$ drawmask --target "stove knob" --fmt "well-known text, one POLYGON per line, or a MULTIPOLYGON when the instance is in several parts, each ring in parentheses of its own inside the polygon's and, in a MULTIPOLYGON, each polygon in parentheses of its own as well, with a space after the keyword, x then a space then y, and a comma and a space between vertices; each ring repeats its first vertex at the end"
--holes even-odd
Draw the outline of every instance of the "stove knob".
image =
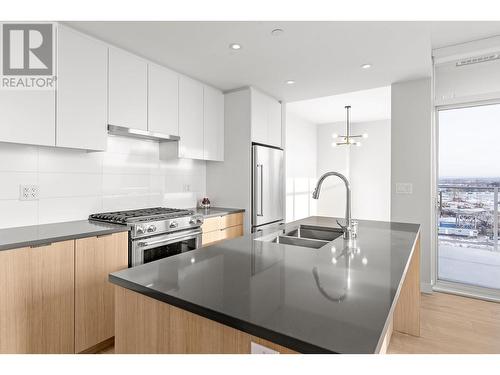
POLYGON ((142 227, 137 227, 136 232, 136 234, 140 235, 145 233, 144 228, 142 227))
POLYGON ((191 218, 189 222, 189 224, 196 224, 196 219, 195 218, 191 218))
POLYGON ((147 230, 148 233, 151 233, 156 231, 156 226, 154 225, 150 225, 147 230))
POLYGON ((199 218, 196 220, 197 225, 198 224, 202 224, 203 223, 203 219, 199 218))
POLYGON ((168 226, 171 228, 176 228, 178 227, 178 223, 177 222, 173 222, 168 226))

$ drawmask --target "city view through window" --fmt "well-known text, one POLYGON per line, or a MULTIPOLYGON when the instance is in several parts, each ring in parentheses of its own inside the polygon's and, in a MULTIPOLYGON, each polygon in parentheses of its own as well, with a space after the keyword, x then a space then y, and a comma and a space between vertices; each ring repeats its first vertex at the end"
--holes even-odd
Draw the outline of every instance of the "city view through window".
POLYGON ((500 104, 479 106, 439 111, 439 175, 438 186, 439 202, 438 225, 438 279, 500 290, 500 248, 498 244, 498 194, 500 186, 500 148, 498 144, 500 137, 500 104))

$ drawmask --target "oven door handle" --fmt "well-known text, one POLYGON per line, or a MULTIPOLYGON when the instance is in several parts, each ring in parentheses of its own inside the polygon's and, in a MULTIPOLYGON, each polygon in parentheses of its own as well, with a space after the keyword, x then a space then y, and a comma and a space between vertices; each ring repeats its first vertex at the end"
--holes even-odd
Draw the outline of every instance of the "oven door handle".
POLYGON ((200 231, 192 232, 188 234, 184 234, 180 236, 167 238, 159 240, 146 242, 148 241, 141 241, 137 243, 137 246, 142 247, 147 247, 160 244, 168 244, 174 242, 178 242, 179 240, 196 238, 198 235, 202 234, 202 233, 201 229, 200 231))

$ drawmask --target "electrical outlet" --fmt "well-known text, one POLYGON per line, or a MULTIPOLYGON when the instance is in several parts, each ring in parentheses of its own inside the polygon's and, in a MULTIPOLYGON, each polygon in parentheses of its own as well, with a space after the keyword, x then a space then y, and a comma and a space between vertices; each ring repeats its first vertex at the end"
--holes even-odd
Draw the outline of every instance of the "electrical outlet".
POLYGON ((190 192, 190 185, 188 184, 184 184, 183 187, 184 192, 190 192))
POLYGON ((396 193, 399 194, 412 194, 413 190, 413 184, 411 183, 396 183, 396 193))
POLYGON ((262 345, 255 343, 256 342, 251 342, 251 354, 279 354, 279 352, 262 345))
POLYGON ((39 186, 37 185, 20 185, 20 193, 19 200, 25 201, 38 200, 39 198, 39 186))

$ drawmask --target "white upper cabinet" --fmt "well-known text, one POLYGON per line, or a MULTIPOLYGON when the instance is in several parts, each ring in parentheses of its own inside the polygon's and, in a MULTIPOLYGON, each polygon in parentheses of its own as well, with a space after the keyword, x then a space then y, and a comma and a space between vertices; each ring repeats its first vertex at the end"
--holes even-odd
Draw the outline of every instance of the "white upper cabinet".
POLYGON ((281 123, 281 103, 278 101, 252 88, 251 91, 251 126, 252 142, 254 142, 277 147, 281 147, 282 128, 281 123))
POLYGON ((204 155, 203 108, 203 85, 199 82, 184 76, 179 76, 179 134, 180 138, 179 145, 179 157, 195 159, 203 159, 204 155))
POLYGON ((101 43, 63 26, 58 26, 58 59, 57 102, 57 123, 56 146, 72 148, 78 148, 92 150, 105 150, 107 142, 107 47, 101 43))
POLYGON ((179 135, 179 101, 178 74, 168 69, 153 64, 149 64, 148 81, 148 131, 159 132, 170 135, 179 135))
POLYGON ((35 91, 37 90, 9 90, 5 89, 0 91, 0 142, 7 142, 49 146, 55 146, 55 92, 51 90, 35 91))
POLYGON ((203 117, 204 133, 204 160, 224 161, 224 96, 222 92, 213 88, 208 86, 204 86, 204 99, 203 103, 204 107, 203 117))
POLYGON ((268 144, 278 147, 282 147, 282 107, 280 102, 274 99, 269 97, 268 108, 268 144))
POLYGON ((108 120, 109 124, 138 129, 147 130, 147 63, 139 57, 118 49, 109 47, 109 97, 108 120))
POLYGON ((267 115, 268 98, 263 94, 251 88, 251 127, 252 141, 258 143, 267 144, 268 138, 268 113, 267 115))

